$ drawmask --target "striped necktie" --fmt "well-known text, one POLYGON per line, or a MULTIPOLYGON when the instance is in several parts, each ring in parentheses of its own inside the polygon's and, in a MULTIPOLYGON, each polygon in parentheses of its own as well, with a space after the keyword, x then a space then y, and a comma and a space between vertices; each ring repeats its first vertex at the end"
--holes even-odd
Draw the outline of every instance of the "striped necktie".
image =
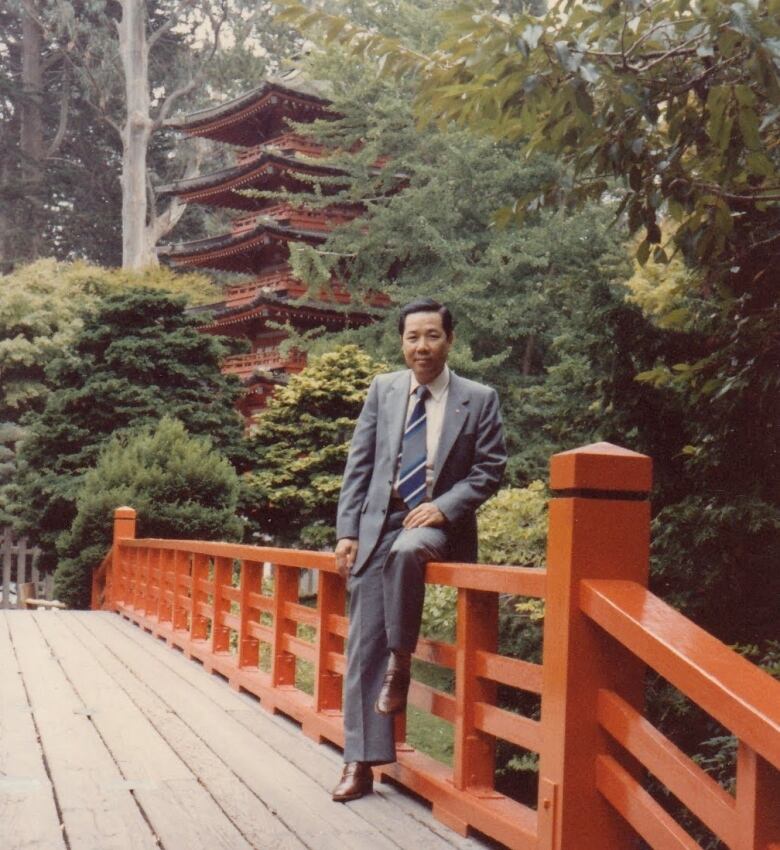
POLYGON ((431 394, 427 386, 421 385, 416 388, 417 401, 408 420, 403 437, 400 463, 398 493, 411 510, 423 501, 426 495, 426 473, 427 451, 426 418, 425 400, 431 394))

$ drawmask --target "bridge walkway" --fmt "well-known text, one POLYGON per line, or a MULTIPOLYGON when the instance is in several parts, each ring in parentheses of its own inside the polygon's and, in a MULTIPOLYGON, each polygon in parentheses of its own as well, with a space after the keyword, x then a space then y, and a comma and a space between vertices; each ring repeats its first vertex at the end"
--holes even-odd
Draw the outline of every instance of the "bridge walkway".
POLYGON ((478 850, 501 846, 474 836, 463 838, 433 818, 429 806, 393 784, 376 784, 375 794, 344 806, 333 803, 328 792, 338 777, 341 758, 337 749, 313 743, 291 721, 263 710, 254 698, 231 689, 226 682, 115 613, 1 611, 0 616, 0 846, 5 850, 316 850, 478 850))

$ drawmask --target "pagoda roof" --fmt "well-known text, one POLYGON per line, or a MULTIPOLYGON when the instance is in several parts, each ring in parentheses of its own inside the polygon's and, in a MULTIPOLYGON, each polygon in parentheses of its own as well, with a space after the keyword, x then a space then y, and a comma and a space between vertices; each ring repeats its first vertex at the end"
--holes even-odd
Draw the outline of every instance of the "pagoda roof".
POLYGON ((298 178, 296 174, 327 177, 342 174, 341 170, 320 164, 300 161, 296 158, 270 152, 265 152, 256 159, 204 175, 176 181, 159 187, 158 197, 177 196, 185 203, 198 203, 244 210, 257 210, 267 203, 267 199, 250 198, 239 193, 243 190, 252 189, 274 191, 284 187, 294 192, 310 190, 311 186, 305 180, 298 178))
POLYGON ((293 88, 276 81, 267 80, 256 88, 227 102, 202 109, 181 117, 165 120, 165 126, 191 136, 204 137, 235 145, 252 146, 272 137, 288 127, 288 120, 303 122, 334 116, 328 99, 311 92, 311 85, 301 84, 293 88))
POLYGON ((371 324, 383 315, 383 311, 367 309, 339 309, 326 305, 322 302, 306 299, 287 300, 271 294, 262 293, 255 297, 250 303, 232 308, 219 309, 219 305, 212 305, 212 309, 216 308, 212 321, 203 325, 201 329, 205 331, 223 330, 230 325, 244 325, 253 321, 269 319, 273 320, 293 316, 297 326, 316 326, 324 324, 340 327, 371 324))
POLYGON ((167 259, 177 265, 209 268, 258 275, 270 265, 286 262, 288 255, 288 242, 301 241, 311 244, 322 243, 328 234, 323 231, 312 231, 283 226, 265 220, 254 227, 238 233, 227 233, 194 241, 158 246, 157 251, 158 257, 167 259))

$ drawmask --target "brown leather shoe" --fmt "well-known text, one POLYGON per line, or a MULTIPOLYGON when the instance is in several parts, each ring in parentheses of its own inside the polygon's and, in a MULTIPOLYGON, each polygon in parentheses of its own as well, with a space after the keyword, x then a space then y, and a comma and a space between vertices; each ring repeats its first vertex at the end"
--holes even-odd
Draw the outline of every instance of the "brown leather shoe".
POLYGON ((373 773, 370 765, 365 762, 351 762, 345 764, 341 779, 332 793, 332 800, 338 802, 345 802, 357 799, 373 791, 373 773))
POLYGON ((391 715, 405 711, 410 680, 411 653, 393 650, 390 655, 388 666, 378 698, 375 704, 375 711, 380 714, 391 715))

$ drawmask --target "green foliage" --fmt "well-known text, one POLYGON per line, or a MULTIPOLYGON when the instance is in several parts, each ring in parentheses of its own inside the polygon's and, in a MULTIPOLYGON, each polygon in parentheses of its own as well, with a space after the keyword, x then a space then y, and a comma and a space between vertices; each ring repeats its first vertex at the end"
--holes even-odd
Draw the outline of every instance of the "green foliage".
MULTIPOLYGON (((544 451, 562 446, 555 440, 600 432, 638 448, 650 448, 660 467, 661 505, 686 488, 664 486, 683 472, 700 492, 727 491, 776 503, 779 453, 769 450, 780 440, 780 339, 775 332, 780 312, 775 274, 780 226, 778 118, 780 107, 777 0, 761 4, 714 2, 702 6, 670 0, 649 4, 557 4, 538 16, 522 10, 493 10, 467 3, 441 16, 439 23, 446 31, 438 47, 423 53, 416 42, 319 12, 302 19, 300 3, 284 2, 286 17, 314 30, 329 44, 346 45, 362 62, 417 96, 417 113, 446 127, 452 119, 481 135, 496 139, 533 163, 541 152, 555 159, 555 166, 523 189, 513 188, 513 203, 502 202, 486 183, 483 197, 504 208, 497 221, 522 220, 525 234, 545 207, 617 198, 629 231, 645 234, 637 249, 638 264, 654 267, 631 281, 633 300, 648 310, 647 318, 626 308, 620 294, 603 286, 612 279, 580 269, 580 293, 570 286, 557 301, 554 287, 544 286, 545 303, 537 310, 547 334, 549 379, 529 387, 499 385, 508 408, 514 475, 538 476, 544 451), (583 394, 567 391, 559 406, 552 392, 566 372, 581 384, 583 394), (610 342, 622 352, 622 363, 607 349, 610 342), (648 387, 630 387, 637 374, 648 387), (529 452, 522 435, 534 434, 529 452), (636 336, 632 346, 625 339, 630 328, 636 336), (549 322, 554 310, 563 320, 549 322)), ((501 318, 515 319, 511 296, 504 295, 507 311, 499 314, 493 337, 497 349, 507 339, 501 318)), ((510 282, 522 301, 527 282, 520 272, 510 282)), ((513 326, 538 343, 526 322, 513 326)), ((513 353, 499 368, 519 359, 517 345, 513 353)), ((546 241, 556 243, 568 225, 546 241)), ((399 260, 406 262, 407 251, 397 248, 399 260)))
MULTIPOLYGON (((332 273, 347 279, 358 298, 371 289, 388 293, 398 304, 423 294, 447 302, 456 317, 456 341, 450 359, 455 370, 495 386, 501 397, 510 453, 510 481, 523 484, 544 474, 551 443, 530 418, 525 390, 540 384, 559 358, 553 346, 570 314, 579 309, 587 286, 609 280, 618 271, 629 272, 620 230, 610 228, 613 217, 611 210, 594 206, 571 215, 546 209, 528 218, 523 229, 494 227, 494 212, 524 192, 536 191, 561 170, 549 156, 529 162, 519 160, 513 148, 464 130, 417 127, 411 108, 413 91, 377 76, 375 70, 332 51, 310 57, 307 68, 314 77, 332 79, 332 99, 342 118, 306 128, 335 152, 330 160, 346 172, 343 191, 326 199, 318 196, 316 184, 305 200, 313 205, 361 199, 368 217, 336 230, 322 247, 302 246, 293 256, 296 273, 315 288, 332 273), (377 171, 375 162, 389 156, 392 165, 377 171)), ((392 362, 399 357, 394 313, 385 321, 347 336, 392 362)))
MULTIPOLYGON (((3 278, 0 287, 0 486, 8 483, 14 475, 16 445, 25 432, 20 422, 29 411, 41 412, 52 385, 45 371, 49 362, 68 350, 83 327, 84 318, 94 311, 100 297, 141 287, 186 295, 191 303, 203 303, 214 299, 214 289, 207 279, 197 274, 176 274, 167 269, 155 269, 140 273, 105 269, 82 262, 61 263, 48 259, 23 266, 3 278)), ((4 497, 0 495, 0 515, 8 519, 4 497)))
POLYGON ((88 607, 91 572, 100 562, 111 544, 114 509, 127 504, 137 510, 137 536, 181 539, 240 540, 242 526, 235 514, 239 487, 238 476, 229 462, 213 449, 208 439, 191 437, 181 422, 164 416, 156 426, 112 438, 101 452, 95 467, 85 474, 76 496, 76 514, 70 529, 58 537, 57 548, 61 558, 55 574, 56 597, 73 607, 88 607))
POLYGON ((242 512, 248 517, 252 539, 270 538, 279 544, 318 548, 335 543, 335 514, 350 437, 372 378, 387 368, 353 345, 343 345, 328 353, 311 358, 306 368, 277 389, 267 408, 253 426, 250 444, 253 470, 244 476, 242 512))
POLYGON ((536 480, 524 488, 506 488, 501 490, 481 507, 478 513, 479 545, 481 562, 495 564, 510 564, 529 567, 540 567, 545 565, 547 530, 547 491, 544 482, 536 480))
POLYGON ((733 292, 746 292, 766 276, 780 230, 777 145, 780 110, 780 7, 776 0, 758 4, 664 0, 647 5, 559 2, 538 15, 534 9, 509 15, 467 2, 441 15, 446 32, 439 46, 427 55, 390 33, 373 31, 338 16, 311 12, 297 0, 286 0, 284 17, 350 49, 365 60, 374 60, 387 75, 415 74, 419 78, 418 110, 423 120, 457 121, 518 146, 524 154, 549 152, 571 166, 577 180, 552 180, 543 192, 521 194, 507 215, 521 215, 564 194, 570 203, 601 197, 611 176, 624 186, 623 204, 632 233, 643 228, 646 235, 637 255, 644 261, 661 238, 658 216, 663 202, 676 223, 675 239, 715 281, 728 282, 733 292))
POLYGON ((722 636, 729 642, 747 642, 776 635, 780 597, 780 576, 776 565, 780 562, 780 507, 747 495, 710 493, 705 495, 690 495, 660 511, 653 521, 653 588, 705 628, 722 636))
POLYGON ((24 423, 27 433, 20 450, 19 482, 12 488, 13 510, 20 526, 44 548, 43 565, 55 565, 55 539, 70 525, 75 513, 75 496, 85 474, 96 462, 101 449, 112 436, 155 424, 165 414, 180 420, 192 435, 210 437, 214 445, 239 467, 243 462, 244 444, 240 420, 233 407, 239 391, 237 380, 221 375, 218 364, 227 351, 218 338, 198 333, 196 320, 185 314, 183 300, 141 287, 125 294, 109 295, 98 303, 69 347, 59 353, 47 366, 46 377, 53 387, 41 412, 29 414, 24 423))
POLYGON ((421 633, 428 638, 452 642, 455 638, 456 620, 457 592, 456 588, 440 585, 426 584, 422 618, 421 633))

